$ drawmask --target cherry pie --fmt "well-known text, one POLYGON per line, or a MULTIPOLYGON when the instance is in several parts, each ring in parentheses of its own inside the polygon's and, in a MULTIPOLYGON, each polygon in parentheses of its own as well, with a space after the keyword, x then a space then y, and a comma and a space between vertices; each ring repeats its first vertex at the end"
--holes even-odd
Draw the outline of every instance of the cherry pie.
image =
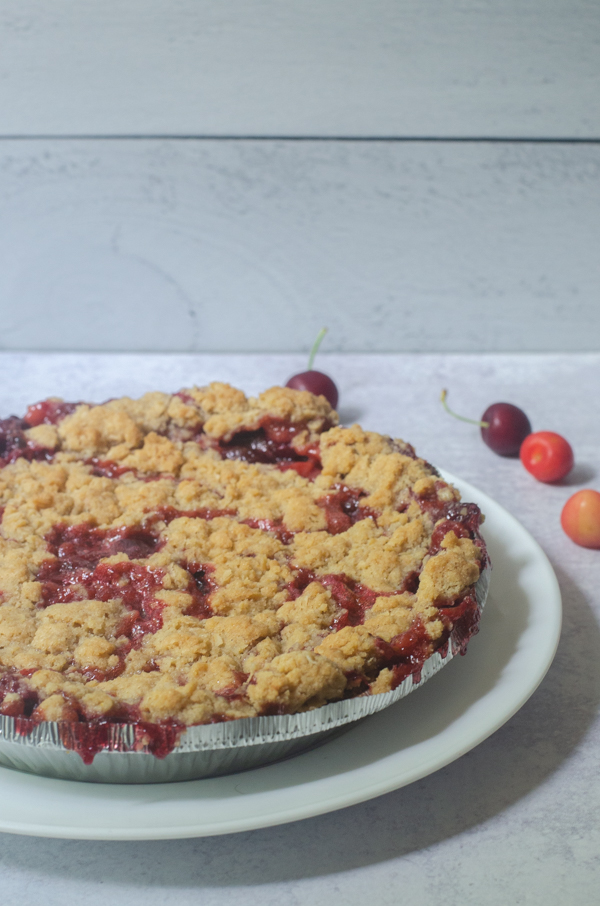
POLYGON ((254 399, 223 383, 173 394, 150 393, 138 400, 123 398, 96 405, 49 400, 30 406, 24 418, 10 417, 0 423, 0 714, 15 718, 24 733, 40 721, 79 722, 90 728, 86 754, 102 748, 102 729, 117 722, 143 725, 159 755, 169 752, 184 726, 309 710, 342 698, 387 692, 411 675, 417 679, 426 659, 452 642, 463 649, 477 628, 480 611, 473 588, 488 557, 478 529, 482 518, 476 505, 461 503, 457 492, 407 444, 354 426, 342 428, 325 398, 275 386, 254 399))

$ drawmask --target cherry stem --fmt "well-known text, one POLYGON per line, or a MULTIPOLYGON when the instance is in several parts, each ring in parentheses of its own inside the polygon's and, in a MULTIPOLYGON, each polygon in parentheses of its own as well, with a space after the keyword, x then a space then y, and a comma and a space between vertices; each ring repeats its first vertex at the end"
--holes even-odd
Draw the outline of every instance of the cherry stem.
POLYGON ((324 326, 319 332, 314 343, 309 357, 308 364, 308 371, 312 370, 313 363, 318 350, 323 339, 326 334, 328 329, 324 326))
POLYGON ((455 418, 464 422, 478 426, 482 428, 490 428, 490 422, 481 421, 472 419, 459 415, 450 409, 446 401, 447 395, 447 390, 443 389, 440 398, 446 412, 455 418))

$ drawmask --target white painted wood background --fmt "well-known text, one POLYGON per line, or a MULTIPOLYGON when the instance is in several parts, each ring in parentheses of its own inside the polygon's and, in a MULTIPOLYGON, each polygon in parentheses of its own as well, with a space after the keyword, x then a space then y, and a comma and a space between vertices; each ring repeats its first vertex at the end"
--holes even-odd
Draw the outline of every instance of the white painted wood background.
POLYGON ((599 57, 600 53, 600 5, 597 0, 2 0, 0 7, 0 134, 167 134, 313 136, 600 137, 599 57))
POLYGON ((219 0, 1 0, 0 13, 0 349, 278 351, 307 349, 321 324, 330 326, 327 349, 340 351, 597 350, 600 333, 599 203, 600 199, 600 2, 583 0, 219 0))

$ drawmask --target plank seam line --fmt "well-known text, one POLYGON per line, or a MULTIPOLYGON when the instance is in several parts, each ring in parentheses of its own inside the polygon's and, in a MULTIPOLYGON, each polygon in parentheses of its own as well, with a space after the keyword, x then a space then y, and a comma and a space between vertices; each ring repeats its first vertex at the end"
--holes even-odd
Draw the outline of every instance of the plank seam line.
POLYGON ((414 136, 333 136, 311 135, 303 136, 283 135, 254 135, 232 134, 225 135, 201 134, 91 134, 14 134, 0 135, 0 141, 183 141, 254 141, 258 142, 275 141, 298 142, 346 142, 429 143, 552 144, 600 144, 600 137, 550 137, 482 136, 478 137, 414 136))

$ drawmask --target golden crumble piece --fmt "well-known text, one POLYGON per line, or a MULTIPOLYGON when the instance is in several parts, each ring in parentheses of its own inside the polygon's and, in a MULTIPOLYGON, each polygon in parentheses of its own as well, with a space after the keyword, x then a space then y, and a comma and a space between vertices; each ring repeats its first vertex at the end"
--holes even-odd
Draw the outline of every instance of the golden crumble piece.
POLYGON ((413 596, 404 594, 399 596, 380 597, 365 617, 365 627, 371 634, 389 642, 393 638, 409 629, 414 619, 414 601, 413 596))
POLYGON ((323 423, 327 420, 337 425, 337 415, 323 396, 316 396, 306 391, 300 391, 285 387, 273 387, 260 394, 256 400, 250 400, 250 406, 255 404, 257 408, 275 417, 294 423, 312 422, 323 423))
POLYGON ((276 634, 280 628, 280 622, 274 613, 267 611, 258 613, 251 617, 246 615, 225 617, 215 616, 205 621, 205 627, 212 637, 213 651, 227 654, 236 657, 240 657, 249 649, 266 637, 276 634))
POLYGON ((317 582, 312 582, 296 600, 289 601, 282 605, 277 612, 277 617, 286 623, 285 627, 281 630, 281 636, 285 651, 301 648, 314 648, 325 636, 330 629, 335 617, 341 615, 343 611, 332 597, 331 593, 317 582))
POLYGON ((376 679, 369 685, 369 690, 371 695, 381 694, 389 692, 393 690, 394 675, 392 670, 388 668, 383 668, 379 673, 376 679))
POLYGON ((248 698, 260 712, 274 705, 287 711, 293 712, 306 707, 316 707, 328 701, 341 697, 346 685, 346 680, 341 670, 331 661, 312 652, 296 651, 276 656, 269 665, 257 671, 248 687, 248 698))
POLYGON ((480 571, 480 552, 471 539, 465 538, 460 539, 452 532, 448 532, 442 542, 442 549, 437 556, 429 558, 421 573, 417 597, 419 604, 432 604, 454 598, 477 581, 480 571))
POLYGON ((169 676, 160 675, 150 689, 142 698, 140 708, 143 718, 148 721, 155 722, 178 714, 189 702, 191 690, 188 685, 181 686, 169 676))
POLYGON ((304 591, 294 600, 287 601, 277 610, 277 616, 283 623, 295 623, 320 629, 328 627, 334 618, 340 611, 340 607, 335 603, 330 591, 323 587, 320 583, 315 581, 310 583, 304 591))
POLYGON ((59 693, 55 693, 44 699, 37 707, 34 712, 34 716, 37 720, 50 721, 73 720, 74 716, 74 710, 72 705, 59 693))
POLYGON ((112 401, 106 405, 115 409, 125 412, 135 423, 144 434, 152 432, 159 432, 165 429, 168 419, 168 411, 173 398, 164 393, 153 391, 145 394, 140 398, 136 400, 126 397, 112 401))
POLYGON ((323 397, 316 397, 309 393, 275 386, 255 399, 247 399, 243 393, 225 384, 216 382, 205 388, 193 388, 185 392, 196 402, 205 416, 204 431, 210 437, 228 440, 239 430, 256 430, 265 417, 286 420, 293 424, 300 423, 307 424, 313 431, 337 423, 337 415, 323 397))
POLYGON ((81 694, 81 702, 87 716, 92 719, 106 717, 114 709, 115 703, 114 699, 110 696, 98 689, 91 689, 81 694))
POLYGON ((75 664, 85 669, 94 668, 104 669, 104 670, 116 667, 118 663, 118 658, 114 653, 116 649, 115 643, 103 638, 93 636, 82 638, 74 650, 73 655, 75 664))
POLYGON ((296 535, 291 545, 295 562, 321 573, 345 574, 361 584, 380 592, 393 592, 401 585, 404 578, 419 565, 427 549, 427 537, 422 523, 415 522, 398 527, 390 536, 369 519, 363 519, 341 534, 331 535, 325 532, 301 533, 296 535))
POLYGON ((269 637, 260 641, 248 654, 242 661, 242 668, 245 673, 250 674, 255 673, 264 667, 282 652, 281 640, 275 638, 269 637))
POLYGON ((121 461, 122 465, 144 472, 156 472, 177 475, 184 461, 181 446, 153 432, 149 432, 144 439, 143 446, 126 456, 121 461))
POLYGON ((28 610, 15 608, 5 605, 0 607, 0 648, 4 648, 7 644, 17 643, 21 646, 25 646, 29 644, 35 635, 37 626, 35 614, 28 610))
POLYGON ((347 626, 328 636, 315 648, 316 652, 332 661, 344 672, 354 671, 367 672, 376 664, 380 657, 375 640, 366 627, 362 625, 356 626, 347 626))
POLYGON ((58 433, 63 449, 67 448, 76 453, 80 453, 90 457, 99 456, 118 444, 124 444, 131 449, 141 445, 143 438, 143 433, 134 420, 124 411, 111 403, 90 408, 85 405, 79 406, 72 415, 67 416, 58 426, 58 433))
POLYGON ((59 441, 58 433, 56 427, 52 425, 41 424, 25 431, 26 436, 30 442, 43 448, 53 449, 58 445, 59 441))
POLYGON ((191 402, 176 394, 170 398, 167 409, 167 417, 177 428, 186 428, 194 430, 198 430, 201 426, 203 422, 203 417, 198 407, 191 402))

